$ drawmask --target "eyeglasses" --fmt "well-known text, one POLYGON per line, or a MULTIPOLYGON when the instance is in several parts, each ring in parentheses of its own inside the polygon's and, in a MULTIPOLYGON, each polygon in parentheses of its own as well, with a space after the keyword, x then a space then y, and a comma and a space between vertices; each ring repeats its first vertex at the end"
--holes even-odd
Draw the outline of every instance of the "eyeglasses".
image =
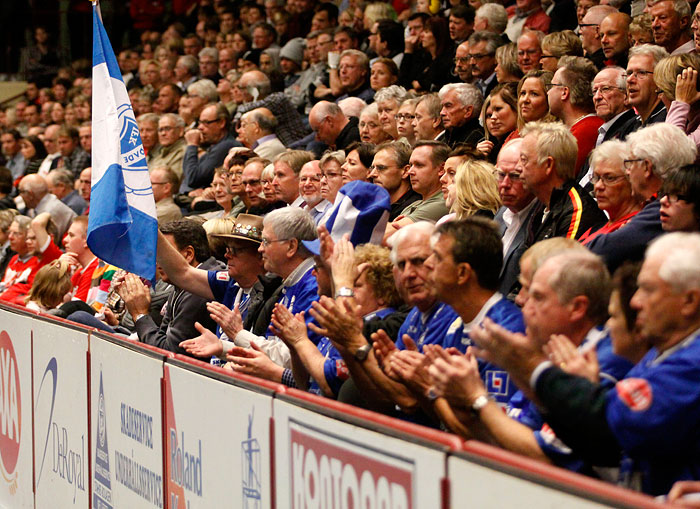
POLYGON ((594 24, 590 23, 588 24, 582 23, 578 25, 580 26, 578 27, 582 28, 587 27, 596 27, 596 31, 599 27, 599 25, 598 24, 594 24))
POLYGON ((507 176, 512 183, 519 182, 524 180, 520 172, 511 172, 507 173, 502 171, 497 171, 496 174, 497 180, 500 182, 504 181, 507 176))
POLYGON ((415 118, 415 115, 403 114, 398 114, 394 116, 394 119, 397 121, 412 120, 415 118))
POLYGON ((605 95, 606 95, 615 90, 623 91, 624 93, 625 89, 621 87, 611 86, 603 86, 596 88, 592 88, 592 95, 594 95, 599 92, 600 94, 605 95))
POLYGON ((492 56, 494 55, 491 53, 485 53, 483 54, 469 54, 468 58, 471 60, 472 59, 477 60, 492 56))
POLYGON ((553 87, 557 87, 570 88, 566 85, 557 83, 550 83, 545 85, 545 88, 547 92, 551 90, 553 87))
POLYGON ((373 165, 368 168, 369 169, 371 173, 371 171, 383 172, 388 170, 393 167, 382 165, 373 165))
POLYGON ((471 56, 468 56, 464 57, 455 57, 452 61, 456 64, 465 64, 470 62, 471 56))
POLYGON ((278 242, 283 242, 291 240, 292 239, 283 239, 271 240, 266 238, 262 238, 261 244, 262 242, 263 247, 269 247, 270 244, 278 242))
POLYGON ((324 174, 323 172, 322 178, 330 179, 337 178, 342 178, 342 173, 329 172, 325 172, 324 174))
POLYGON ((645 160, 641 158, 635 158, 633 159, 625 159, 623 162, 625 169, 629 170, 635 162, 641 161, 645 160))
POLYGON ((200 118, 199 123, 207 125, 210 125, 218 122, 222 119, 207 120, 201 119, 200 118))
POLYGON ((622 179, 626 179, 626 175, 598 175, 594 173, 590 179, 591 183, 595 185, 596 184, 601 181, 606 186, 613 185, 622 180, 622 179))
POLYGON ((664 191, 659 194, 659 198, 660 200, 665 197, 670 204, 674 204, 679 201, 683 201, 688 203, 691 202, 692 198, 686 195, 664 191))
POLYGON ((162 127, 158 127, 158 132, 169 132, 175 129, 175 127, 173 126, 160 126, 162 127))
POLYGON ((256 187, 260 185, 261 185, 261 180, 257 179, 252 179, 254 180, 242 181, 242 185, 245 187, 249 186, 256 187))
POLYGON ((165 185, 169 183, 167 182, 151 182, 152 187, 154 185, 165 185))
POLYGON ((639 70, 627 70, 627 78, 634 77, 638 79, 643 79, 650 75, 653 75, 653 71, 639 70))

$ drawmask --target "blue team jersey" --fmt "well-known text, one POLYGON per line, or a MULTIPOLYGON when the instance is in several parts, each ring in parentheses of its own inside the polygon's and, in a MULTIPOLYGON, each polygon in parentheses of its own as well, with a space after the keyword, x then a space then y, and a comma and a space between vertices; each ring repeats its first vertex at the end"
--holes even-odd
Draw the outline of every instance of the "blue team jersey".
POLYGON ((612 339, 609 332, 596 344, 596 352, 599 364, 600 378, 600 384, 607 388, 612 388, 617 382, 625 377, 629 371, 633 368, 634 364, 627 359, 618 355, 613 352, 612 343, 612 339))
POLYGON ((406 349, 403 340, 403 335, 406 334, 413 339, 421 353, 425 344, 439 344, 443 347, 446 338, 447 332, 450 326, 458 316, 456 312, 448 305, 443 303, 438 302, 424 315, 418 308, 414 307, 409 313, 399 330, 396 343, 396 347, 400 350, 406 349))
POLYGON ((700 343, 697 332, 661 354, 654 347, 607 395, 606 417, 611 430, 616 437, 627 458, 621 464, 621 483, 638 488, 652 495, 666 494, 677 480, 700 480, 700 343))
MULTIPOLYGON (((288 287, 283 287, 278 302, 288 308, 294 314, 305 311, 307 320, 309 319, 308 310, 313 302, 318 299, 318 290, 316 278, 312 274, 313 267, 310 267, 296 283, 288 287)), ((273 335, 268 329, 266 332, 266 338, 273 335)))
MULTIPOLYGON (((473 343, 469 335, 472 326, 476 325, 476 321, 480 323, 487 317, 497 324, 512 332, 525 333, 525 326, 521 310, 513 303, 497 294, 498 299, 491 305, 483 316, 479 316, 470 324, 465 325, 459 317, 451 324, 444 342, 443 348, 454 347, 464 353, 473 343)), ((517 389, 511 381, 509 374, 494 364, 480 360, 478 361, 481 378, 490 396, 502 406, 507 404, 517 389)))
MULTIPOLYGON (((341 355, 326 336, 320 338, 317 345, 318 349, 325 356, 324 367, 324 373, 325 379, 336 398, 344 381, 348 379, 350 375, 346 364, 341 355)), ((376 318, 382 319, 396 311, 392 308, 385 308, 378 311, 371 313, 364 317, 364 321, 376 318)), ((322 392, 317 382, 312 377, 308 391, 321 396, 322 392)))

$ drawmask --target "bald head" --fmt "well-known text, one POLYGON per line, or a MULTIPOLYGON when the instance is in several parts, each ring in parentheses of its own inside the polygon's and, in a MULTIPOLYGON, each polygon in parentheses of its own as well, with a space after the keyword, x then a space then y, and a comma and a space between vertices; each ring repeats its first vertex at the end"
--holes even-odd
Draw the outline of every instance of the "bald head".
POLYGON ((32 174, 24 177, 20 182, 19 191, 28 209, 35 208, 48 192, 48 186, 43 177, 37 174, 32 174))
POLYGON ((610 59, 619 55, 626 55, 630 45, 628 36, 629 26, 631 22, 631 18, 628 14, 619 12, 613 12, 605 17, 601 22, 599 26, 599 35, 602 48, 606 58, 610 59))
POLYGON ((322 173, 320 167, 320 162, 317 160, 313 160, 304 164, 301 169, 299 175, 299 193, 303 198, 309 207, 313 207, 321 201, 321 177, 322 173))

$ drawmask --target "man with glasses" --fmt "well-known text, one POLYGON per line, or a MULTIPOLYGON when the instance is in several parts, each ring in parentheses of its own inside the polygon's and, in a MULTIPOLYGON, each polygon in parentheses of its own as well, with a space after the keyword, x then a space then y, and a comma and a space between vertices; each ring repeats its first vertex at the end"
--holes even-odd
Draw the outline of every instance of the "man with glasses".
POLYGON ((469 42, 465 41, 456 48, 454 60, 454 69, 453 74, 457 76, 463 83, 471 83, 474 81, 474 77, 472 73, 471 62, 471 58, 469 54, 469 42))
POLYGON ((524 249, 530 218, 536 202, 534 195, 525 185, 521 173, 516 169, 519 161, 522 142, 520 137, 507 143, 499 152, 496 163, 499 194, 503 205, 496 215, 494 219, 500 226, 503 245, 503 263, 499 277, 499 291, 506 296, 513 290, 517 283, 520 270, 519 261, 524 249))
POLYGON ((408 205, 421 199, 420 195, 412 189, 408 174, 410 163, 411 150, 406 144, 399 142, 387 142, 378 146, 368 176, 372 182, 384 188, 389 193, 390 205, 390 212, 389 221, 396 219, 408 205))
POLYGON ((637 260, 641 258, 648 243, 662 232, 660 217, 660 203, 657 197, 666 176, 672 170, 693 163, 698 149, 682 130, 674 126, 661 122, 629 134, 627 140, 628 150, 624 163, 632 189, 632 193, 645 202, 644 207, 624 226, 614 232, 597 236, 586 246, 595 253, 603 257, 609 268, 613 270, 625 261, 630 259, 637 260))
POLYGON ((258 108, 242 115, 239 126, 236 130, 240 142, 261 157, 271 160, 286 149, 274 132, 278 125, 277 120, 270 110, 266 108, 258 108))
POLYGON ((664 58, 668 56, 668 52, 660 46, 645 44, 630 49, 626 74, 627 80, 628 104, 636 110, 637 116, 629 121, 621 130, 621 137, 625 137, 630 133, 648 125, 659 122, 665 122, 667 110, 662 101, 656 84, 653 78, 653 72, 657 64, 664 58))
POLYGON ((240 143, 233 138, 228 132, 229 117, 227 108, 221 103, 207 105, 200 114, 198 128, 189 130, 185 134, 185 140, 187 144, 183 161, 183 181, 180 188, 180 192, 188 192, 195 189, 205 189, 212 181, 215 168, 222 164, 229 150, 233 147, 241 147, 240 143), (202 156, 198 156, 200 148, 206 150, 202 156))
POLYGON ((579 25, 579 30, 585 57, 592 61, 595 66, 599 69, 604 68, 605 55, 603 51, 599 33, 599 27, 601 22, 609 15, 618 11, 614 7, 607 5, 596 5, 589 8, 583 18, 583 20, 579 25))
MULTIPOLYGON (((346 50, 341 54, 338 67, 338 75, 340 83, 342 87, 342 94, 336 98, 336 102, 350 96, 358 97, 366 102, 371 102, 374 96, 374 90, 371 89, 369 82, 369 73, 370 73, 368 57, 360 51, 356 50, 346 50)), ((331 76, 334 70, 331 67, 331 76)))
POLYGON ((150 178, 156 209, 157 219, 159 224, 163 224, 181 219, 182 215, 180 208, 175 203, 173 199, 173 195, 179 188, 179 179, 176 173, 167 166, 156 166, 150 173, 150 178))
POLYGON ((590 152, 594 148, 598 133, 598 129, 603 121, 595 115, 590 85, 596 74, 596 69, 590 61, 582 57, 564 56, 559 59, 559 66, 548 87, 548 100, 551 113, 564 122, 576 139, 578 149, 575 170, 578 175, 590 152))
POLYGON ((338 105, 327 101, 321 101, 314 106, 309 114, 309 125, 316 134, 316 140, 324 143, 335 150, 346 150, 349 145, 360 140, 359 127, 358 129, 359 121, 357 117, 346 117, 338 105))
POLYGON ((483 31, 479 31, 472 34, 469 39, 469 51, 468 55, 470 62, 472 75, 475 80, 473 83, 481 92, 486 98, 497 84, 495 69, 496 65, 495 52, 501 41, 500 36, 491 32, 483 31))
POLYGON ((522 34, 517 40, 517 60, 518 66, 524 75, 530 71, 539 69, 540 65, 540 59, 542 55, 541 41, 544 36, 542 32, 529 31, 522 34))
MULTIPOLYGON (((149 163, 149 167, 152 169, 162 166, 166 166, 176 173, 179 179, 182 177, 183 168, 182 170, 184 156, 186 148, 186 143, 183 136, 184 132, 185 124, 184 120, 178 115, 173 113, 166 113, 159 118, 158 123, 158 140, 161 148, 159 152, 149 163)), ((176 188, 172 191, 177 192, 178 188, 176 188)))
POLYGON ((575 138, 564 125, 556 123, 530 122, 522 131, 522 142, 520 156, 516 171, 520 172, 525 184, 533 193, 539 202, 533 212, 529 226, 527 246, 552 237, 562 237, 577 239, 590 228, 596 229, 608 220, 589 193, 584 192, 574 181, 577 149, 575 138))

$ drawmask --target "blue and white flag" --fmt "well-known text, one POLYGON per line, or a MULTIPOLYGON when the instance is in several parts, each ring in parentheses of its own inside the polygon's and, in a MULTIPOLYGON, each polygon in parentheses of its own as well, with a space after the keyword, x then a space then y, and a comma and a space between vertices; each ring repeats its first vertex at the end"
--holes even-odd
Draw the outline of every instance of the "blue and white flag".
POLYGON ((155 205, 144 150, 135 117, 117 61, 102 22, 98 6, 93 1, 93 64, 92 131, 93 135, 92 156, 92 184, 87 241, 89 247, 97 257, 120 268, 153 281, 155 277, 155 264, 158 226, 155 205))

